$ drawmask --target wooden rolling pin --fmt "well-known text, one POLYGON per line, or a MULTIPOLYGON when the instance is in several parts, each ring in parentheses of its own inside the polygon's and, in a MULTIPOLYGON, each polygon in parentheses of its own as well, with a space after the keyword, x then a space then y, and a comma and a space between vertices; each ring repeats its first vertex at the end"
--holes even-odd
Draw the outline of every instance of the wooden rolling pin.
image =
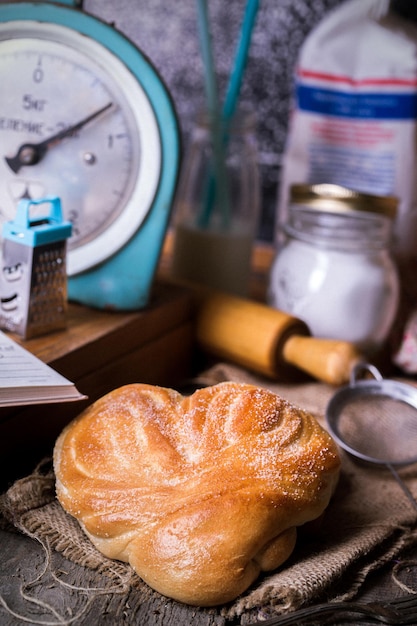
POLYGON ((196 290, 193 286, 197 299, 196 326, 196 339, 200 346, 213 355, 230 361, 271 378, 292 381, 301 370, 317 379, 335 385, 340 385, 348 382, 352 367, 361 357, 354 345, 345 341, 322 339, 312 337, 306 324, 292 316, 263 304, 218 292, 203 290, 196 290))

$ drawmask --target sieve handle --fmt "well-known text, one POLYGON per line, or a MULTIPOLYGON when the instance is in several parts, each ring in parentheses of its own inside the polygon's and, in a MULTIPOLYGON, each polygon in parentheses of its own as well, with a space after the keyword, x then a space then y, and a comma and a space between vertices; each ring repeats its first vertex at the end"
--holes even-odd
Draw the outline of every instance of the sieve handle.
POLYGON ((413 496, 411 492, 407 486, 401 478, 396 470, 392 464, 386 462, 386 466, 390 471, 393 476, 398 483, 405 494, 411 503, 415 510, 417 510, 417 502, 413 496))
POLYGON ((383 377, 377 367, 371 364, 365 362, 359 361, 352 367, 350 377, 350 386, 355 386, 358 380, 360 374, 364 372, 368 372, 378 381, 382 381, 383 377))

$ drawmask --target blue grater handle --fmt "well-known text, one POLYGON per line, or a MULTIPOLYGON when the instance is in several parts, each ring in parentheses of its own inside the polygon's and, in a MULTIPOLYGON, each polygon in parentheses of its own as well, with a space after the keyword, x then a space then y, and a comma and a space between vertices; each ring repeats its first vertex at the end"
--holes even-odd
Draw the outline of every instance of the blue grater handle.
POLYGON ((33 199, 27 199, 25 198, 20 200, 17 207, 14 223, 25 228, 29 228, 36 222, 45 221, 57 223, 61 223, 63 220, 63 216, 60 198, 56 196, 48 196, 43 198, 33 199), (43 204, 49 204, 50 210, 48 215, 36 216, 36 218, 30 218, 30 209, 32 205, 41 205, 43 204))
POLYGON ((72 235, 72 226, 71 222, 63 220, 63 216, 60 198, 55 196, 50 196, 37 199, 21 199, 18 204, 15 219, 3 224, 3 237, 21 244, 34 247, 35 246, 47 244, 66 239, 72 235), (32 205, 40 205, 42 204, 49 204, 49 214, 43 215, 38 215, 31 218, 30 213, 30 209, 32 205))

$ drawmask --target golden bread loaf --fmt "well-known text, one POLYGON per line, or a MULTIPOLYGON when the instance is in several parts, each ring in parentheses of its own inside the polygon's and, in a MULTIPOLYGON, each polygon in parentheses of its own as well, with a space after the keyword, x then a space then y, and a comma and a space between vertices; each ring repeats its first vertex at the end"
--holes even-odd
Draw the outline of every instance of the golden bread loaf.
POLYGON ((193 605, 214 606, 233 600, 253 583, 261 572, 276 569, 290 556, 296 541, 296 527, 319 517, 327 506, 337 481, 340 461, 335 443, 314 418, 268 390, 250 385, 227 382, 198 390, 188 398, 173 390, 144 384, 125 385, 102 397, 66 427, 57 440, 54 451, 57 496, 64 509, 77 519, 91 541, 107 557, 129 562, 138 575, 154 589, 171 598, 193 605))

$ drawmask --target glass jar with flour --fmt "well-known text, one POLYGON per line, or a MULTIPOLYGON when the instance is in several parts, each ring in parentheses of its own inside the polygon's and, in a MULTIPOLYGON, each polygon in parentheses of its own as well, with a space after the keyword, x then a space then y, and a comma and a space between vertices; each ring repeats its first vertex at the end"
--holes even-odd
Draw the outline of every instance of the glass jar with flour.
POLYGON ((361 193, 333 184, 317 184, 313 185, 292 185, 288 220, 283 229, 285 238, 280 247, 271 269, 268 298, 271 306, 292 314, 305 322, 314 336, 350 341, 368 353, 380 349, 387 337, 395 319, 399 302, 399 281, 396 267, 390 253, 391 235, 397 204, 396 198, 375 196, 361 193))
POLYGON ((181 177, 176 200, 173 224, 174 240, 171 273, 176 277, 242 296, 248 293, 253 242, 257 231, 260 207, 260 189, 255 118, 251 112, 238 111, 232 119, 227 121, 210 119, 206 113, 199 116, 193 130, 181 177))

